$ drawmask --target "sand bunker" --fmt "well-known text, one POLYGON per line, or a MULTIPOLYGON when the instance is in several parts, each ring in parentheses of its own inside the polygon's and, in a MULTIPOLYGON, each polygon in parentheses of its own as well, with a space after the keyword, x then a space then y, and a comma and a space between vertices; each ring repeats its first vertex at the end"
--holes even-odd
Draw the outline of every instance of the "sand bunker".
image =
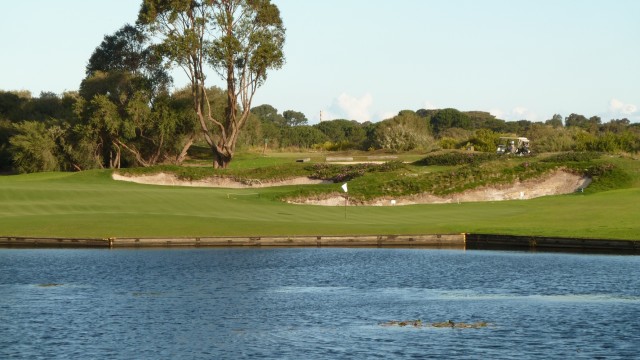
MULTIPOLYGON (((426 193, 394 198, 388 197, 367 201, 357 201, 349 198, 348 206, 383 206, 470 202, 516 200, 525 200, 543 196, 573 193, 588 186, 591 180, 587 178, 560 170, 557 170, 549 175, 539 178, 502 186, 483 187, 445 196, 438 196, 426 193)), ((248 180, 240 182, 228 178, 216 177, 194 181, 178 179, 175 175, 166 173, 130 177, 113 173, 114 180, 156 185, 203 187, 232 188, 256 188, 291 185, 302 185, 332 183, 328 181, 299 177, 281 181, 265 182, 257 180, 248 180)), ((342 194, 336 192, 322 197, 289 200, 288 203, 330 206, 345 206, 345 199, 342 194)))
MULTIPOLYGON (((349 205, 381 206, 450 203, 515 200, 525 200, 543 196, 573 193, 588 186, 591 180, 588 178, 558 170, 549 175, 539 178, 497 187, 483 187, 445 196, 438 196, 426 193, 394 198, 388 197, 367 201, 361 201, 349 200, 349 205)), ((307 204, 329 206, 345 206, 345 199, 342 195, 334 194, 326 197, 311 199, 299 199, 288 201, 295 204, 307 204)))
POLYGON ((265 182, 256 179, 252 179, 242 182, 236 181, 232 179, 220 177, 215 177, 194 181, 178 179, 175 175, 166 173, 160 173, 151 175, 133 176, 129 177, 114 173, 111 177, 115 180, 132 182, 142 184, 173 186, 206 187, 227 188, 256 188, 280 186, 293 185, 303 185, 332 183, 327 181, 312 179, 305 177, 297 177, 281 181, 265 182))

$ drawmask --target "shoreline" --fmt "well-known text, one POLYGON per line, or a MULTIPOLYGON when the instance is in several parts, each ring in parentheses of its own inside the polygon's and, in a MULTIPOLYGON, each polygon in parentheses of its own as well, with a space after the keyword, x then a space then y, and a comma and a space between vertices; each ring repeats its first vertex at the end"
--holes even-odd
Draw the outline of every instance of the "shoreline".
POLYGON ((551 236, 524 236, 462 233, 458 234, 387 235, 322 236, 284 236, 214 237, 155 238, 130 237, 126 238, 71 238, 7 237, 0 237, 0 247, 11 248, 105 248, 110 249, 123 248, 179 248, 202 247, 365 247, 404 247, 443 248, 469 250, 522 250, 563 251, 612 252, 626 254, 640 254, 640 241, 607 239, 550 237, 551 236))

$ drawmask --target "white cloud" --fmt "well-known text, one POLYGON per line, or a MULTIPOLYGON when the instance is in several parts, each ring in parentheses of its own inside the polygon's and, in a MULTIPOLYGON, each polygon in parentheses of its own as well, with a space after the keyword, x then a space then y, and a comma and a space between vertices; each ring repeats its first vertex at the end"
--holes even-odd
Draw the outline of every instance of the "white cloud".
POLYGON ((501 109, 496 108, 489 110, 489 113, 497 118, 509 121, 526 120, 533 121, 537 121, 538 117, 536 113, 529 109, 523 106, 516 106, 509 111, 505 111, 501 109))
POLYGON ((427 100, 427 101, 424 102, 422 106, 423 109, 428 110, 438 109, 438 107, 433 103, 432 102, 427 100))
POLYGON ((369 110, 373 104, 373 97, 368 93, 358 98, 342 92, 336 99, 335 98, 329 110, 323 112, 323 120, 326 120, 338 118, 343 118, 349 120, 355 120, 361 122, 371 121, 372 116, 369 110))
POLYGON ((532 111, 527 108, 520 106, 518 106, 511 110, 511 115, 513 118, 513 120, 525 120, 536 121, 537 119, 537 115, 532 111))
POLYGON ((494 116, 498 119, 504 119, 505 113, 503 110, 496 108, 489 110, 489 113, 494 116))
POLYGON ((380 112, 375 114, 375 119, 372 121, 385 120, 390 119, 398 115, 398 112, 386 111, 384 112, 380 112))
POLYGON ((638 110, 637 106, 633 104, 626 104, 618 99, 612 98, 609 105, 609 110, 612 115, 630 115, 634 113, 638 110))

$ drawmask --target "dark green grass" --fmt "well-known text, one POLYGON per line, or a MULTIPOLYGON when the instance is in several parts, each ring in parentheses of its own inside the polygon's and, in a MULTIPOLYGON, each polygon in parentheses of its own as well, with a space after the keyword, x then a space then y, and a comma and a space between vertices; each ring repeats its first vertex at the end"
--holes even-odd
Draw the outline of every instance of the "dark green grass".
MULTIPOLYGON (((83 237, 166 237, 211 236, 402 234, 481 232, 485 233, 626 239, 640 240, 640 222, 636 219, 640 213, 640 188, 634 187, 591 194, 573 194, 522 201, 381 207, 349 207, 345 214, 345 207, 329 207, 292 205, 273 200, 300 187, 295 186, 244 190, 154 186, 112 181, 109 171, 90 171, 81 173, 48 173, 0 177, 0 236, 83 237)), ((341 191, 338 184, 334 184, 335 191, 341 191)))

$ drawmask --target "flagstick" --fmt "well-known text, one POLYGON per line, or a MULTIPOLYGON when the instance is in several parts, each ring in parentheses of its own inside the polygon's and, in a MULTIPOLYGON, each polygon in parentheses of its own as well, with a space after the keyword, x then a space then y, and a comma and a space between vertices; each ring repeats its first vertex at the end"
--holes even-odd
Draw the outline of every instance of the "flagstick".
POLYGON ((348 194, 348 190, 347 183, 344 183, 342 186, 342 188, 345 193, 345 221, 347 218, 347 212, 348 194))
POLYGON ((345 221, 347 218, 347 208, 348 198, 348 194, 345 194, 345 221))

